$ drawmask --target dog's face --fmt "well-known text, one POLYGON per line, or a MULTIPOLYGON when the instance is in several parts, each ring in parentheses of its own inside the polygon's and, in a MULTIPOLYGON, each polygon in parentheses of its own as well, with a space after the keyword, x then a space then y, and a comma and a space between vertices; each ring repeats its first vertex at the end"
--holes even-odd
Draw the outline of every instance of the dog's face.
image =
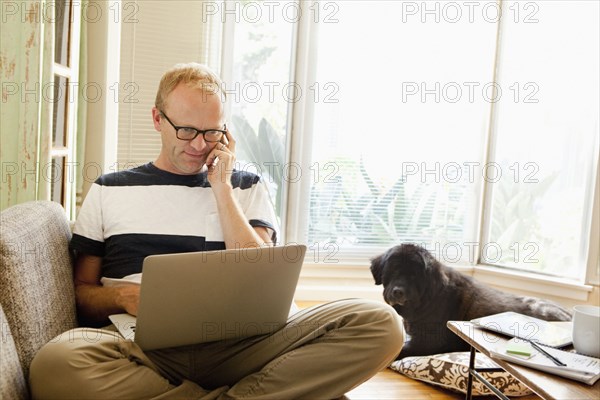
POLYGON ((444 279, 438 261, 425 249, 419 246, 411 244, 403 244, 392 248, 371 260, 371 271, 377 285, 383 284, 384 288, 383 295, 386 302, 390 305, 414 309, 421 303, 425 296, 428 296, 437 285, 436 283, 444 279))

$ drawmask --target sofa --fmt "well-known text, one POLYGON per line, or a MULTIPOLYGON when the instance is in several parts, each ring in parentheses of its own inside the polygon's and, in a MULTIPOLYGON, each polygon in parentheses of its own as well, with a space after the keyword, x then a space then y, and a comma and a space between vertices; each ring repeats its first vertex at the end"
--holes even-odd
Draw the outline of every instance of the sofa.
POLYGON ((0 399, 26 399, 30 397, 27 383, 30 363, 39 349, 46 343, 62 333, 77 326, 76 312, 72 274, 72 263, 68 248, 71 232, 65 212, 58 203, 47 201, 31 201, 8 208, 0 212, 0 399))

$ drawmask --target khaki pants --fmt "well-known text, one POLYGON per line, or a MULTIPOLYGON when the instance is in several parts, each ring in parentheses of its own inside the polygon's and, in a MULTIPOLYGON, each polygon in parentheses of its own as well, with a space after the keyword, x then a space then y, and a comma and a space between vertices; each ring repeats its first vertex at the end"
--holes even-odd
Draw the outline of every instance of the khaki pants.
POLYGON ((80 328, 64 333, 44 346, 32 361, 30 372, 30 386, 33 399, 279 399, 329 399, 341 397, 348 391, 368 379, 390 363, 400 351, 403 343, 403 334, 399 317, 391 307, 381 303, 364 300, 342 300, 306 309, 292 316, 285 327, 275 333, 256 337, 144 352, 133 342, 125 340, 115 331, 86 328, 80 328))

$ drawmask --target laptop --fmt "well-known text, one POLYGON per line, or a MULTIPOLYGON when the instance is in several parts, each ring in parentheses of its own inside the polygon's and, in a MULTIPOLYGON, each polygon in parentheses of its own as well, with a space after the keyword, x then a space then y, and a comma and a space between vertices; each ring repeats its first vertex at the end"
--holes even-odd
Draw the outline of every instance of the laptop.
POLYGON ((305 245, 280 246, 216 251, 154 255, 146 257, 143 264, 139 307, 137 318, 128 314, 117 314, 108 317, 124 338, 134 340, 144 351, 273 333, 286 324, 306 251, 305 245))
POLYGON ((471 320, 474 325, 509 336, 536 342, 548 346, 560 348, 568 345, 572 343, 571 327, 571 322, 551 322, 510 311, 471 320))

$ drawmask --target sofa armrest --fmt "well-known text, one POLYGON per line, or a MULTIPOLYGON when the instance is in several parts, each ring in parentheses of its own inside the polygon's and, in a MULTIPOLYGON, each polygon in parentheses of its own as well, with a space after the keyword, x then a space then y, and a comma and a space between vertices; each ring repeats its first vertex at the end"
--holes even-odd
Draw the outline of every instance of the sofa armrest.
POLYGON ((35 201, 20 204, 9 208, 0 213, 0 292, 0 303, 4 310, 20 360, 24 376, 28 376, 29 365, 36 353, 44 344, 65 331, 76 327, 76 317, 71 258, 67 249, 71 234, 65 212, 58 203, 47 201, 35 201))
POLYGON ((0 372, 0 399, 15 399, 13 400, 29 399, 28 389, 14 341, 3 310, 0 305, 0 355, 0 372))

